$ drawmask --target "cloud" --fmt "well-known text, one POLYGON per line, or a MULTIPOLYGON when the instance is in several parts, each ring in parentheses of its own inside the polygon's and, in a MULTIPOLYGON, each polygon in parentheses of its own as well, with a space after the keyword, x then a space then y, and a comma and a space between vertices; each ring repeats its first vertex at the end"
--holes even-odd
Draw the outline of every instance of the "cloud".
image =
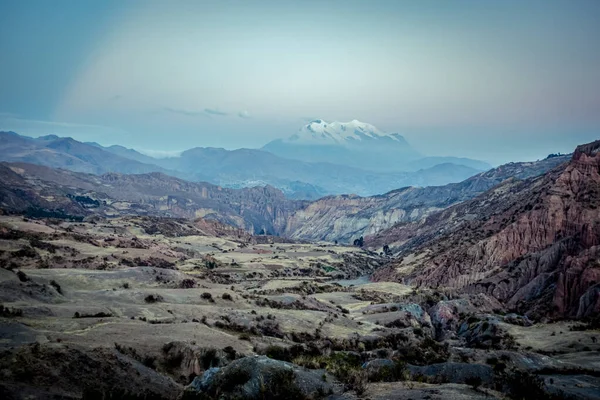
POLYGON ((244 110, 242 111, 241 111, 237 114, 239 118, 248 119, 252 118, 248 111, 244 110))
POLYGON ((113 96, 108 99, 111 102, 113 102, 121 100, 123 97, 123 95, 119 94, 117 94, 113 96))
POLYGON ((215 109, 205 108, 204 111, 205 112, 208 114, 212 115, 225 116, 229 115, 228 113, 215 109))
POLYGON ((167 107, 163 107, 163 110, 171 113, 189 116, 205 116, 205 113, 202 111, 197 111, 182 109, 167 107))
POLYGON ((213 116, 228 116, 229 113, 221 111, 217 109, 206 108, 203 110, 197 111, 199 110, 191 110, 179 108, 163 107, 163 110, 171 113, 189 116, 203 116, 208 117, 213 116))

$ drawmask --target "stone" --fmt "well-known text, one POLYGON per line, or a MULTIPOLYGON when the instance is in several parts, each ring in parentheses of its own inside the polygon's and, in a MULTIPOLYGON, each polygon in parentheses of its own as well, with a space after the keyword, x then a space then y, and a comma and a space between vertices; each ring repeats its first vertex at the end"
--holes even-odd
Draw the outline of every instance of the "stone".
POLYGON ((265 356, 252 356, 239 359, 222 368, 212 368, 204 372, 202 376, 196 377, 183 393, 182 398, 189 399, 204 396, 211 398, 217 397, 221 399, 256 399, 263 398, 267 393, 270 399, 289 399, 322 398, 339 391, 340 386, 335 384, 335 380, 323 370, 309 370, 287 362, 271 359, 265 356))

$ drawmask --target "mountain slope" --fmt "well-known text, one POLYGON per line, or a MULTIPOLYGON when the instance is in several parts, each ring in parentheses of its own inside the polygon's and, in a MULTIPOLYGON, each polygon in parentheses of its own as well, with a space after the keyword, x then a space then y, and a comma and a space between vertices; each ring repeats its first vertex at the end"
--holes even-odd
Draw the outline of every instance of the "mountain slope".
POLYGON ((261 187, 242 189, 227 189, 207 183, 192 183, 159 173, 128 175, 109 173, 97 176, 23 163, 2 163, 0 167, 0 208, 10 212, 22 212, 32 208, 42 213, 46 210, 75 216, 100 215, 108 216, 129 215, 156 215, 194 219, 200 217, 217 220, 256 233, 262 232, 276 234, 281 232, 289 215, 305 203, 286 199, 282 192, 272 187, 261 187))
POLYGON ((430 287, 451 287, 464 292, 489 294, 504 302, 511 308, 538 318, 544 316, 567 317, 583 317, 597 314, 600 310, 600 191, 600 141, 576 148, 570 162, 560 165, 543 175, 522 181, 513 179, 506 181, 474 199, 431 215, 424 220, 400 225, 366 240, 368 246, 377 247, 385 243, 403 258, 393 266, 376 272, 375 279, 403 281, 430 287))
POLYGON ((100 144, 93 142, 85 142, 85 144, 91 145, 119 156, 137 161, 148 164, 157 164, 157 159, 147 155, 141 153, 133 149, 127 148, 121 145, 101 146, 100 144))
POLYGON ((418 188, 407 187, 389 192, 383 195, 368 197, 362 197, 349 195, 331 196, 318 200, 295 212, 288 221, 284 233, 290 237, 311 240, 321 240, 350 242, 361 236, 371 235, 388 228, 400 222, 417 221, 430 214, 455 204, 472 198, 482 193, 506 179, 513 177, 521 179, 542 174, 559 164, 569 160, 567 156, 546 159, 538 162, 510 163, 474 176, 459 183, 418 188))

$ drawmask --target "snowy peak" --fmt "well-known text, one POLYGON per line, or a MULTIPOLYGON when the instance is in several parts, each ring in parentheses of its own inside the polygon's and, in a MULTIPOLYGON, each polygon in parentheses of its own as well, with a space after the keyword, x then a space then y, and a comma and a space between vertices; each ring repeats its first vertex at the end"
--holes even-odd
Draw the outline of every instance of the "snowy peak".
POLYGON ((381 131, 373 125, 356 120, 348 122, 328 122, 321 119, 316 119, 303 126, 294 134, 286 139, 276 139, 266 144, 262 149, 281 157, 310 162, 323 162, 367 169, 373 171, 401 171, 406 164, 422 157, 419 153, 412 148, 400 134, 381 131))
POLYGON ((396 133, 390 134, 381 131, 374 126, 370 124, 355 120, 348 122, 327 122, 318 118, 304 126, 295 134, 285 141, 289 143, 307 144, 336 145, 343 145, 367 141, 390 140, 397 142, 405 143, 404 137, 396 133))

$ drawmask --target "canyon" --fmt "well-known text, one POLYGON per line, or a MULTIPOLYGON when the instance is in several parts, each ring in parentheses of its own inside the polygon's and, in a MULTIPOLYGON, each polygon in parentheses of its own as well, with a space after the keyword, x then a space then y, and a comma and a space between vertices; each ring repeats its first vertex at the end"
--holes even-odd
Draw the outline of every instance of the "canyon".
POLYGON ((600 372, 597 362, 600 303, 600 252, 600 141, 578 147, 572 155, 556 155, 540 161, 506 164, 457 183, 434 187, 406 187, 379 196, 332 196, 313 201, 288 199, 281 190, 269 186, 235 189, 188 181, 159 172, 90 174, 19 162, 0 163, 0 392, 4 398, 111 398, 202 399, 269 398, 326 399, 451 398, 597 398, 600 372))

